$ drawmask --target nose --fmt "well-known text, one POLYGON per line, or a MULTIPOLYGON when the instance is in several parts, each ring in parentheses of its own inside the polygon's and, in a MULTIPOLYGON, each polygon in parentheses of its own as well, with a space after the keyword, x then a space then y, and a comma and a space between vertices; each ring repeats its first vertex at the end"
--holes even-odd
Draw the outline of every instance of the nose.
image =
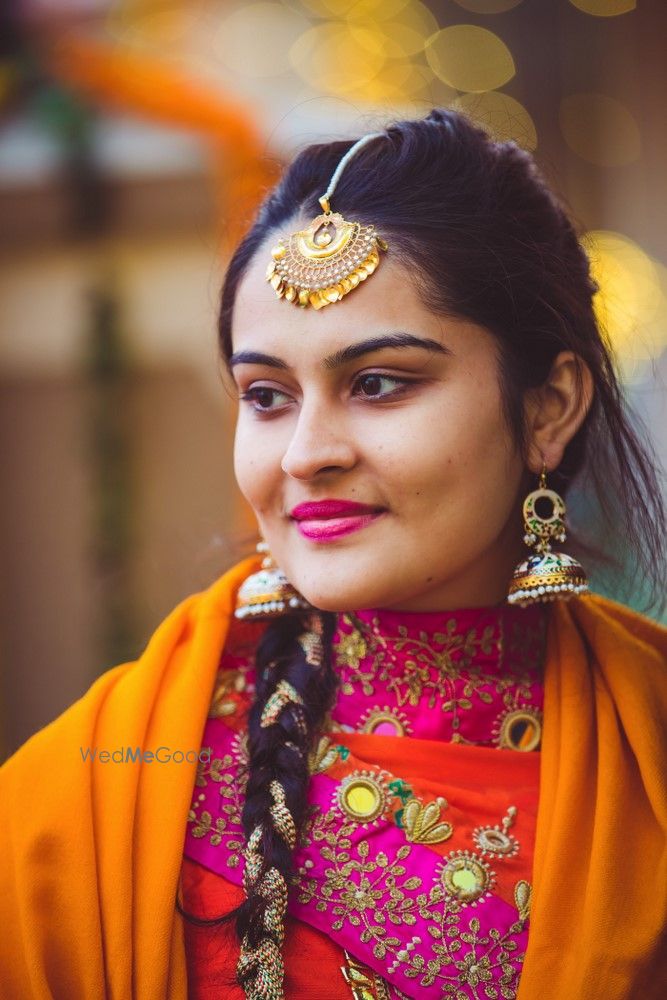
POLYGON ((350 435, 346 433, 346 424, 333 413, 331 407, 320 403, 302 404, 295 428, 281 463, 282 471, 290 477, 301 480, 309 480, 322 473, 350 469, 356 463, 356 452, 350 435))

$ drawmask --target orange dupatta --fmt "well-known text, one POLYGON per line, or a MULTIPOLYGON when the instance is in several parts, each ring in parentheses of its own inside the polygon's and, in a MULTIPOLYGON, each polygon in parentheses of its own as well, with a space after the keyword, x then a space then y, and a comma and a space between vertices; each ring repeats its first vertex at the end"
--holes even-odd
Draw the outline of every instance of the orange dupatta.
MULTIPOLYGON (((186 1000, 187 980, 182 920, 175 910, 185 828, 197 764, 83 762, 80 747, 198 750, 237 586, 258 565, 255 558, 241 563, 205 591, 185 600, 162 622, 139 660, 108 671, 63 715, 32 738, 0 770, 0 813, 5 845, 0 877, 0 979, 4 1000, 88 1000, 93 997, 186 1000)), ((518 1000, 627 1000, 662 996, 666 963, 660 944, 666 916, 666 855, 667 805, 663 780, 667 755, 664 722, 667 706, 667 630, 615 603, 593 595, 553 605, 547 652, 540 803, 534 864, 534 895, 528 948, 518 1000)))

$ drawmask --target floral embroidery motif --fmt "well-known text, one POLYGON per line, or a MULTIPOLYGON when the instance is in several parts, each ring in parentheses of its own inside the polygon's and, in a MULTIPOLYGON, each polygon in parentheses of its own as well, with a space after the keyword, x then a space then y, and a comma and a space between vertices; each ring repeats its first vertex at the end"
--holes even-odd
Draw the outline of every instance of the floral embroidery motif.
POLYGON ((187 818, 187 824, 191 824, 190 834, 197 839, 207 838, 211 846, 224 846, 229 853, 225 863, 233 869, 240 864, 241 856, 245 843, 244 837, 239 835, 245 787, 239 773, 240 767, 247 763, 247 737, 235 736, 232 745, 232 753, 211 759, 210 763, 202 762, 198 765, 194 788, 206 788, 211 780, 219 785, 218 791, 222 801, 215 819, 210 811, 205 809, 198 813, 198 808, 205 798, 205 794, 200 792, 195 796, 187 818))
MULTIPOLYGON (((523 928, 523 921, 517 920, 504 935, 492 928, 487 934, 480 933, 480 921, 474 917, 470 922, 468 931, 462 931, 454 941, 447 942, 444 936, 438 950, 441 957, 451 963, 458 972, 458 984, 471 987, 470 993, 461 990, 449 975, 443 986, 443 995, 452 996, 457 1000, 467 1000, 471 996, 476 1000, 481 997, 490 998, 504 997, 508 1000, 515 1000, 517 971, 513 962, 522 962, 523 956, 515 955, 517 944, 511 935, 520 933, 523 928), (457 957, 458 949, 454 950, 453 945, 459 942, 470 947, 466 953, 457 957), (477 990, 481 985, 483 994, 477 990)), ((428 984, 424 978, 423 985, 428 984)))
MULTIPOLYGON (((290 906, 294 915, 312 924, 375 965, 375 970, 356 962, 356 985, 349 979, 352 995, 375 1000, 384 984, 392 1000, 404 997, 399 986, 411 995, 459 1000, 515 997, 526 944, 531 892, 527 865, 505 823, 491 825, 504 810, 495 793, 493 812, 477 808, 472 836, 474 850, 454 850, 444 856, 439 845, 454 835, 454 847, 468 846, 446 818, 447 801, 441 796, 416 794, 422 778, 411 775, 410 783, 383 770, 355 749, 371 745, 355 736, 350 748, 336 742, 335 732, 358 730, 388 712, 387 729, 366 728, 371 734, 398 735, 397 719, 410 736, 441 739, 447 716, 460 720, 447 731, 446 741, 500 746, 490 729, 511 712, 531 710, 541 719, 541 682, 535 654, 538 630, 516 651, 508 668, 500 671, 504 621, 500 630, 484 624, 495 616, 482 614, 476 629, 442 615, 437 630, 396 629, 383 639, 372 634, 373 613, 362 611, 364 632, 355 626, 356 616, 340 616, 336 648, 349 662, 337 661, 341 682, 338 701, 310 758, 309 816, 296 851, 297 880, 290 906), (430 713, 442 727, 425 733, 420 721, 430 713), (484 721, 485 732, 467 726, 468 719, 484 721), (499 858, 497 877, 484 856, 499 858), (365 982, 374 984, 378 992, 367 994, 365 982), (503 854, 502 834, 512 846, 503 854), (356 709, 356 716, 341 711, 346 705, 356 709), (349 683, 353 698, 344 693, 349 683), (498 881, 502 891, 492 893, 498 881)), ((225 654, 218 680, 228 677, 215 691, 203 743, 213 746, 210 763, 199 765, 188 822, 187 854, 239 885, 244 839, 241 822, 247 761, 247 736, 238 731, 254 685, 250 660, 225 654), (236 707, 216 713, 229 700, 236 707)), ((436 773, 447 775, 446 754, 436 773)), ((426 788, 450 788, 427 781, 426 788)), ((460 804, 452 787, 452 804, 460 804)))
MULTIPOLYGON (((519 937, 525 938, 525 917, 521 914, 504 932, 492 926, 482 932, 479 918, 468 916, 469 904, 448 891, 445 878, 436 880, 428 892, 422 889, 422 877, 407 874, 406 862, 414 849, 409 845, 400 846, 392 856, 382 850, 371 855, 368 841, 362 840, 353 845, 354 823, 337 824, 335 809, 323 814, 314 810, 307 824, 306 843, 322 845, 319 849, 322 858, 329 863, 320 879, 314 877, 312 860, 299 868, 297 886, 299 905, 314 904, 317 911, 331 915, 333 931, 341 931, 347 923, 357 929, 360 943, 372 945, 373 957, 386 963, 389 977, 400 970, 407 979, 414 979, 424 988, 440 982, 441 994, 458 998, 515 997, 523 955, 519 950, 519 937), (409 939, 391 932, 391 927, 414 927, 425 920, 430 941, 413 932, 409 939)), ((453 858, 461 872, 473 861, 485 875, 487 887, 493 876, 485 863, 468 852, 453 852, 443 871, 453 858)))
POLYGON ((418 799, 412 798, 405 805, 402 815, 402 824, 405 830, 406 839, 413 843, 419 843, 432 844, 442 842, 452 836, 453 828, 451 823, 441 820, 440 812, 442 808, 446 808, 447 803, 441 798, 423 805, 418 799))
POLYGON ((409 627, 389 611, 340 614, 332 648, 341 683, 331 719, 339 728, 383 735, 447 738, 452 742, 522 750, 538 748, 541 731, 540 712, 542 698, 541 667, 546 620, 542 609, 522 609, 525 625, 519 629, 515 608, 462 613, 462 617, 433 614, 415 614, 409 627), (530 714, 530 735, 525 718, 518 743, 510 738, 519 724, 513 717, 506 726, 504 719, 518 710, 530 714))
MULTIPOLYGON (((354 670, 358 669, 362 660, 368 655, 368 648, 366 640, 360 631, 353 626, 351 632, 340 632, 334 642, 333 649, 337 660, 345 664, 354 670)), ((346 622, 350 620, 348 616, 343 616, 346 622)))
MULTIPOLYGON (((342 687, 345 694, 354 694, 355 683, 360 683, 364 694, 373 694, 375 690, 373 684, 376 679, 387 684, 387 690, 396 694, 399 707, 406 704, 417 705, 425 692, 428 692, 428 705, 432 708, 437 700, 444 702, 448 696, 447 679, 459 675, 462 664, 469 665, 476 651, 480 650, 488 655, 491 651, 493 629, 487 626, 479 636, 475 628, 463 635, 457 631, 456 619, 451 619, 445 624, 446 631, 438 631, 431 636, 420 630, 417 636, 410 636, 405 626, 398 626, 398 636, 386 637, 381 634, 377 619, 372 620, 371 631, 363 635, 364 625, 356 615, 343 615, 343 620, 352 627, 351 636, 355 636, 355 649, 367 646, 374 662, 365 671, 360 668, 361 660, 357 663, 355 681, 347 680, 342 687), (460 661, 453 659, 459 653, 460 661)), ((443 711, 449 710, 454 706, 442 704, 443 711)), ((337 657, 341 642, 334 646, 337 657)), ((470 707, 464 698, 463 708, 470 707)), ((341 660, 351 665, 342 655, 341 660)))

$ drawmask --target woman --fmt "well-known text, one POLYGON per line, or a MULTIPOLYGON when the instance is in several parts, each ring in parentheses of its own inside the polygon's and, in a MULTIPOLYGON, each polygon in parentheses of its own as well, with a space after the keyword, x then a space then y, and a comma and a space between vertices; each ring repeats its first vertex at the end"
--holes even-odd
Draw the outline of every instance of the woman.
POLYGON ((231 262, 222 295, 220 345, 240 398, 235 464, 239 485, 255 511, 271 556, 247 561, 175 610, 157 631, 141 659, 104 674, 81 701, 25 745, 2 770, 7 854, 2 893, 2 970, 8 997, 399 997, 640 998, 662 995, 666 965, 662 938, 665 922, 665 628, 613 601, 587 594, 585 572, 573 554, 610 561, 623 542, 658 595, 663 580, 665 519, 652 460, 627 422, 609 355, 594 319, 588 261, 564 212, 525 153, 511 143, 497 144, 454 111, 437 111, 356 142, 309 147, 289 168, 231 262), (606 546, 594 553, 583 532, 565 554, 564 497, 576 475, 586 476, 606 518, 606 546), (112 764, 79 752, 84 747, 155 750, 155 758, 112 764), (19 804, 34 773, 49 775, 29 807, 19 804))

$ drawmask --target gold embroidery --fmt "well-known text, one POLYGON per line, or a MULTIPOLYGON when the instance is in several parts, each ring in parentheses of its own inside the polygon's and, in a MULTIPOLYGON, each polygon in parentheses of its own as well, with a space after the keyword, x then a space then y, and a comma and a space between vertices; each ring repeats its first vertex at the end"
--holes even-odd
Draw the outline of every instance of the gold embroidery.
POLYGON ((438 876, 446 893, 464 905, 476 906, 479 901, 483 902, 485 898, 491 895, 490 890, 495 883, 495 874, 485 861, 471 852, 458 850, 451 853, 438 867, 438 876))
POLYGON ((335 763, 338 757, 338 746, 332 745, 327 736, 321 737, 315 750, 308 755, 308 768, 311 775, 324 772, 335 763))
MULTIPOLYGON (((471 987, 473 997, 481 997, 476 988, 484 983, 484 997, 493 997, 495 986, 487 986, 495 972, 496 996, 514 998, 522 957, 514 938, 524 930, 525 918, 521 917, 503 933, 493 927, 481 935, 479 920, 471 918, 468 930, 460 926, 462 914, 468 907, 447 891, 441 879, 436 880, 428 893, 420 890, 422 879, 417 876, 406 877, 405 861, 413 851, 411 845, 402 845, 392 859, 382 851, 371 857, 368 842, 362 841, 355 845, 356 857, 352 857, 351 835, 357 826, 353 821, 339 825, 336 809, 323 814, 314 809, 306 823, 304 844, 318 844, 322 858, 329 863, 320 879, 312 876, 313 862, 308 859, 299 870, 297 880, 298 903, 314 904, 317 911, 331 913, 333 931, 340 930, 346 922, 359 929, 359 939, 362 944, 372 943, 374 958, 387 962, 389 976, 400 969, 407 979, 417 979, 423 988, 441 980, 443 996, 465 997, 460 988, 464 983, 471 987), (427 922, 429 938, 425 941, 415 934, 405 943, 388 932, 387 925, 414 927, 417 914, 427 922), (359 883, 352 882, 350 875, 357 874, 359 883)), ((474 858, 490 884, 493 875, 482 860, 474 858)))
POLYGON ((247 736, 236 736, 232 744, 232 753, 213 759, 208 763, 202 762, 198 765, 195 787, 207 787, 210 780, 219 785, 219 793, 223 801, 220 806, 220 814, 214 822, 211 813, 207 810, 197 813, 204 796, 200 794, 188 813, 187 824, 191 824, 190 832, 196 839, 207 837, 212 846, 219 846, 224 842, 224 846, 228 853, 226 864, 232 868, 238 867, 245 844, 243 833, 229 827, 240 827, 245 785, 237 773, 247 762, 247 736))
POLYGON ((377 706, 366 711, 360 719, 357 727, 358 731, 369 734, 378 732, 382 735, 394 735, 399 736, 412 735, 413 731, 412 726, 405 713, 400 710, 385 705, 382 709, 377 706), (393 730, 389 734, 387 730, 393 730))
POLYGON ((341 971, 345 980, 351 987, 352 997, 356 1000, 390 1000, 390 994, 386 983, 379 975, 358 961, 345 950, 346 966, 341 966, 341 971))
POLYGON ((542 711, 528 704, 513 708, 501 714, 495 722, 492 734, 494 742, 501 748, 522 752, 529 752, 537 749, 541 741, 542 729, 542 711))
POLYGON ((334 794, 334 805, 338 805, 343 812, 358 825, 366 825, 374 822, 385 812, 389 797, 389 792, 385 782, 379 773, 371 771, 362 771, 356 770, 341 780, 334 794))
MULTIPOLYGON (((333 645, 333 648, 336 659, 340 662, 345 664, 355 671, 358 668, 361 660, 366 657, 368 650, 366 641, 359 630, 354 629, 349 633, 340 633, 333 645)), ((347 615, 342 618, 351 623, 347 615)))
POLYGON ((522 653, 518 658, 519 666, 509 663, 501 675, 484 669, 484 665, 474 662, 479 652, 488 655, 504 646, 504 634, 496 634, 493 625, 457 632, 458 624, 455 618, 447 619, 443 630, 430 635, 422 631, 416 636, 409 636, 406 626, 399 626, 395 636, 382 636, 377 617, 368 626, 353 613, 341 615, 341 625, 351 632, 339 630, 334 649, 337 665, 349 668, 340 687, 341 695, 353 695, 358 687, 366 697, 376 694, 375 684, 379 683, 396 696, 399 709, 406 705, 417 706, 425 696, 428 708, 439 706, 443 712, 452 714, 452 742, 468 742, 457 734, 461 721, 460 712, 472 710, 472 695, 487 705, 493 702, 493 695, 485 687, 491 685, 502 697, 507 710, 516 709, 520 700, 531 700, 531 685, 535 682, 534 663, 525 663, 530 645, 534 648, 540 629, 530 630, 527 640, 518 632, 513 632, 513 641, 522 653), (454 684, 464 676, 462 689, 458 693, 454 684), (361 661, 369 655, 372 661, 362 668, 361 661))
POLYGON ((453 830, 452 824, 440 819, 440 809, 446 807, 446 801, 441 798, 423 805, 418 799, 412 798, 405 805, 402 815, 402 823, 405 829, 406 839, 413 843, 419 843, 432 844, 442 842, 452 836, 453 830))
POLYGON ((209 709, 208 718, 222 718, 234 714, 239 706, 239 699, 234 695, 239 695, 247 691, 248 686, 246 676, 248 667, 236 669, 224 669, 219 671, 209 709))
POLYGON ((514 891, 514 898, 519 914, 520 920, 527 920, 530 913, 530 909, 532 900, 532 887, 529 882, 520 879, 516 884, 514 891))
POLYGON ((518 841, 508 831, 515 821, 517 810, 515 806, 510 806, 502 822, 502 830, 499 825, 478 827, 472 833, 473 839, 482 853, 492 857, 513 857, 518 853, 520 846, 518 841))

